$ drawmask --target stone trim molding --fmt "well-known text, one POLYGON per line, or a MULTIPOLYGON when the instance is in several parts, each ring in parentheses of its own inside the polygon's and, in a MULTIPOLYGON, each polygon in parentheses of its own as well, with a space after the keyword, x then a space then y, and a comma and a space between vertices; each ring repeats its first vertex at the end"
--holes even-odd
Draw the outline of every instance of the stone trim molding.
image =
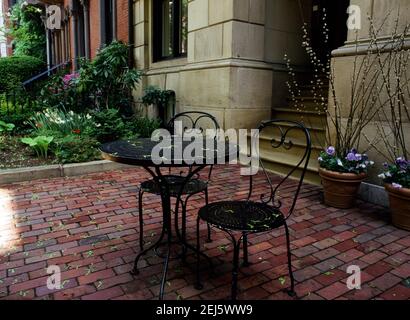
POLYGON ((100 161, 95 161, 86 163, 59 165, 55 165, 9 169, 0 169, 0 185, 43 179, 62 177, 68 177, 77 176, 100 172, 130 168, 129 166, 104 160, 100 161))

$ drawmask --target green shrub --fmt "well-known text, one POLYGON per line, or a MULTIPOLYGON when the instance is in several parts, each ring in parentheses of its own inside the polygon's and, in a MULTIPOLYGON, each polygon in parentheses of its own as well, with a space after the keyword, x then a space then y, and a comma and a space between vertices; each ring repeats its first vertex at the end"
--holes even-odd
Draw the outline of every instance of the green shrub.
POLYGON ((15 125, 11 123, 7 123, 1 120, 0 121, 0 134, 9 133, 10 133, 15 129, 15 125))
POLYGON ((94 123, 94 126, 88 128, 85 134, 98 140, 99 142, 104 143, 114 141, 119 139, 127 135, 128 131, 126 126, 118 110, 116 109, 108 109, 103 111, 97 112, 92 113, 92 119, 94 123))
POLYGON ((30 132, 32 128, 29 122, 30 118, 34 115, 29 111, 25 111, 20 113, 1 114, 0 116, 3 121, 8 123, 12 123, 15 125, 14 134, 26 134, 30 132))
POLYGON ((35 57, 46 62, 46 34, 44 27, 43 17, 45 13, 44 7, 37 5, 32 5, 23 0, 18 0, 16 4, 11 9, 9 29, 6 31, 6 35, 10 36, 13 40, 14 51, 14 55, 19 56, 26 55, 35 57))
POLYGON ((91 98, 97 109, 101 109, 115 108, 121 110, 122 114, 131 111, 132 97, 131 93, 141 79, 141 72, 134 69, 130 69, 128 65, 129 47, 123 43, 115 41, 101 50, 92 62, 85 63, 80 70, 80 75, 78 83, 78 91, 91 98))
POLYGON ((149 138, 151 137, 153 132, 158 129, 160 128, 161 122, 159 119, 151 119, 144 117, 139 117, 135 116, 135 117, 126 120, 126 129, 127 127, 129 133, 128 136, 137 136, 143 138, 149 138))
POLYGON ((36 58, 27 56, 14 56, 8 57, 0 58, 0 93, 9 92, 19 87, 21 83, 42 72, 46 67, 44 63, 40 60, 36 58))
POLYGON ((173 90, 163 90, 158 87, 154 86, 149 86, 144 90, 144 94, 141 98, 141 102, 146 105, 149 105, 154 104, 162 108, 166 107, 169 101, 173 94, 173 90))
POLYGON ((55 139, 54 144, 54 153, 58 162, 63 164, 66 163, 78 163, 91 161, 101 159, 100 153, 98 149, 100 144, 96 139, 85 136, 75 135, 71 135, 64 137, 55 139))

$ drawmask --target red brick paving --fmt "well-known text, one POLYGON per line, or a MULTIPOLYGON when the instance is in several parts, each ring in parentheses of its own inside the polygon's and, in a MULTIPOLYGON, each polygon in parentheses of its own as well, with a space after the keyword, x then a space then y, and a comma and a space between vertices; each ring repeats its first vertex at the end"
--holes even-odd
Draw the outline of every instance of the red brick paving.
MULTIPOLYGON (((138 184, 148 176, 137 168, 73 178, 60 178, 0 186, 0 299, 157 299, 163 260, 151 254, 140 261, 141 274, 132 277, 129 272, 138 250, 138 226, 136 194, 138 184), (47 269, 51 265, 60 265, 64 289, 51 291, 46 287, 47 269)), ((339 210, 322 205, 320 187, 304 185, 295 215, 289 220, 291 232, 294 270, 297 281, 296 291, 299 299, 313 300, 330 299, 410 299, 410 233, 395 228, 388 224, 385 209, 362 202, 352 210, 339 210), (346 269, 351 263, 363 267, 362 290, 349 290, 346 285, 346 269)), ((283 291, 290 283, 287 271, 285 242, 283 230, 277 230, 272 233, 250 237, 249 257, 252 264, 241 270, 239 287, 241 299, 290 299, 283 291)), ((202 274, 205 287, 203 291, 194 290, 193 256, 188 256, 188 266, 177 260, 171 261, 166 293, 167 299, 228 299, 230 294, 231 246, 224 233, 213 230, 213 243, 207 244, 203 241, 203 250, 214 260, 217 276, 212 276, 204 269, 202 274)), ((210 192, 210 200, 239 199, 245 195, 248 186, 246 178, 240 177, 238 167, 223 166, 215 169, 210 192)), ((156 196, 145 195, 145 237, 148 242, 155 240, 161 229, 160 199, 156 196)), ((188 238, 192 243, 195 239, 196 212, 203 204, 203 198, 199 196, 190 200, 188 220, 188 238)), ((261 194, 266 190, 263 176, 257 176, 255 191, 261 194)), ((295 188, 291 183, 282 194, 285 205, 295 188)), ((207 229, 203 226, 203 238, 207 229)))

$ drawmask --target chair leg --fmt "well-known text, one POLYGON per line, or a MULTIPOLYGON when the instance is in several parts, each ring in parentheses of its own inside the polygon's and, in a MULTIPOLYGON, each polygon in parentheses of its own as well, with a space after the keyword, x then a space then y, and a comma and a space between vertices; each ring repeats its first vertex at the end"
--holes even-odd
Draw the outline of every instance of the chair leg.
POLYGON ((236 242, 233 236, 234 253, 233 258, 232 280, 231 299, 234 301, 238 300, 237 299, 238 283, 239 263, 240 247, 241 241, 236 242))
MULTIPOLYGON (((209 223, 207 223, 207 233, 208 231, 207 236, 208 234, 207 239, 207 243, 211 243, 212 242, 211 233, 211 227, 209 223)), ((205 194, 205 202, 207 206, 209 203, 208 188, 206 188, 204 192, 205 194)))
MULTIPOLYGON (((185 245, 186 241, 186 212, 187 202, 185 202, 189 199, 186 199, 186 201, 181 200, 182 212, 182 236, 183 242, 185 245)), ((182 261, 185 262, 186 260, 186 248, 184 245, 182 257, 182 261)))
POLYGON ((197 225, 196 229, 197 235, 197 241, 196 252, 197 256, 196 275, 196 280, 195 289, 200 290, 204 289, 203 288, 203 285, 201 284, 200 277, 200 218, 198 215, 197 221, 197 225))
POLYGON ((290 239, 289 230, 287 225, 285 222, 285 230, 287 246, 287 254, 288 262, 289 274, 291 282, 291 288, 287 290, 287 293, 290 295, 288 296, 294 297, 296 296, 295 287, 295 282, 292 267, 291 253, 290 246, 290 239))
POLYGON ((244 267, 248 267, 250 264, 249 265, 248 250, 248 235, 245 233, 243 233, 243 262, 242 266, 244 267))
POLYGON ((144 193, 140 188, 138 196, 139 210, 139 227, 140 235, 139 239, 140 249, 142 252, 144 248, 144 244, 143 229, 144 229, 143 222, 143 195, 144 193))

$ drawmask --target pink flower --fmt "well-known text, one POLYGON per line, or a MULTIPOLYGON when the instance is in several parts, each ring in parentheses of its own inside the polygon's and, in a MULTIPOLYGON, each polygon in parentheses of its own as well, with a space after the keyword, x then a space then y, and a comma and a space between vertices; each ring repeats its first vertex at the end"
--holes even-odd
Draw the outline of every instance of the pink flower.
POLYGON ((396 189, 401 189, 404 187, 401 185, 396 183, 392 183, 393 188, 396 189))
POLYGON ((72 81, 78 78, 79 78, 79 73, 71 73, 73 74, 68 74, 63 77, 63 79, 62 79, 65 86, 66 87, 70 85, 72 81))

